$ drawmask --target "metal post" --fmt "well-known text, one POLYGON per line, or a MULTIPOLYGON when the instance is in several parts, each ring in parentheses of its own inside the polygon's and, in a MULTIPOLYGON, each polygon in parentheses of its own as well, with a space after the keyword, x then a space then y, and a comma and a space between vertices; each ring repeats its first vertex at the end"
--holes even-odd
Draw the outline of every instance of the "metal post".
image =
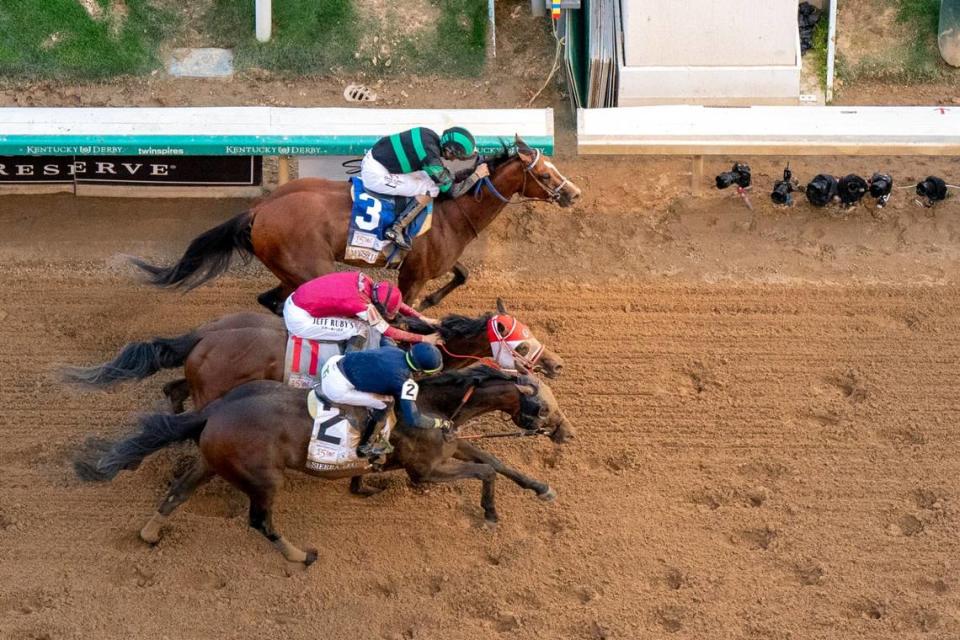
POLYGON ((541 17, 545 16, 546 12, 546 6, 544 0, 531 0, 531 7, 532 15, 536 17, 541 17))
POLYGON ((691 186, 692 194, 696 197, 702 196, 702 190, 704 166, 704 160, 702 155, 697 155, 692 157, 691 186))
POLYGON ((496 32, 495 9, 495 0, 488 0, 488 14, 492 57, 496 58, 496 32))
POLYGON ((831 103, 833 98, 834 71, 835 67, 837 15, 837 0, 828 0, 830 3, 829 22, 828 39, 827 62, 826 94, 825 99, 827 104, 831 103))
POLYGON ((256 4, 256 37, 259 42, 267 42, 271 39, 272 21, 272 13, 271 0, 255 0, 256 4))

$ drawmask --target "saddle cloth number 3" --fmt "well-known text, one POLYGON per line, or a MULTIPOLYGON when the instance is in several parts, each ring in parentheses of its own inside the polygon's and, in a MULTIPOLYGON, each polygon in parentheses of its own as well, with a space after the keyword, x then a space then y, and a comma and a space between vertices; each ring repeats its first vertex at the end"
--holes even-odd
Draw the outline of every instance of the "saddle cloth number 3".
POLYGON ((358 197, 359 201, 366 205, 365 209, 356 211, 355 223, 358 228, 365 231, 374 231, 379 227, 380 221, 380 215, 382 208, 382 203, 376 198, 367 193, 361 193, 358 197))

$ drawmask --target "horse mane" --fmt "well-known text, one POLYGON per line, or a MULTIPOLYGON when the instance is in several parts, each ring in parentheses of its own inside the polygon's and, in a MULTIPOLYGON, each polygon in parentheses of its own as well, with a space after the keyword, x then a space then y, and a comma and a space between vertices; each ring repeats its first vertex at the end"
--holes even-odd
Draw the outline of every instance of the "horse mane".
POLYGON ((446 386, 461 387, 471 384, 478 386, 491 380, 517 381, 516 376, 494 367, 481 363, 462 369, 448 371, 424 378, 418 381, 419 385, 442 387, 446 386))
POLYGON ((493 314, 488 313, 476 318, 455 314, 446 315, 442 318, 440 327, 436 329, 425 322, 416 318, 407 318, 407 327, 411 332, 424 335, 438 331, 444 341, 477 335, 484 331, 489 320, 493 314))

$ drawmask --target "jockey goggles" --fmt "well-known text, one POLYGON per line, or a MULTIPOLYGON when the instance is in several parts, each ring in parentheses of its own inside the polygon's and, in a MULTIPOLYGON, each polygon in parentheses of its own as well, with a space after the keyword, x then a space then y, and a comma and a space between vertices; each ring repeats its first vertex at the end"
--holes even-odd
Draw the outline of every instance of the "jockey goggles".
POLYGON ((423 369, 419 368, 411 356, 411 352, 406 352, 405 356, 407 364, 413 371, 428 374, 432 374, 437 373, 441 371, 443 367, 441 362, 441 366, 433 369, 423 369))

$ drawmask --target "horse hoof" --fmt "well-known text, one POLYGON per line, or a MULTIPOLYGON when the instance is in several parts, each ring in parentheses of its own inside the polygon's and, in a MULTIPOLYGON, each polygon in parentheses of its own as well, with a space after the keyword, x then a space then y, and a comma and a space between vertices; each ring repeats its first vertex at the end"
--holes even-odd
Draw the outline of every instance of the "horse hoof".
POLYGON ((304 561, 305 568, 311 565, 317 560, 318 556, 318 550, 310 548, 306 550, 306 557, 304 561))
POLYGON ((498 519, 496 515, 491 516, 485 516, 483 523, 483 529, 487 531, 492 532, 496 530, 498 525, 498 519))
POLYGON ((368 498, 379 494, 383 492, 386 487, 376 487, 364 486, 352 492, 355 495, 362 498, 368 498))
POLYGON ((539 499, 545 502, 550 502, 554 501, 557 497, 556 491, 552 488, 548 487, 546 491, 537 495, 538 499, 539 499))
POLYGON ((161 537, 158 531, 149 531, 145 528, 139 532, 139 536, 142 541, 150 545, 155 545, 159 542, 161 537))

